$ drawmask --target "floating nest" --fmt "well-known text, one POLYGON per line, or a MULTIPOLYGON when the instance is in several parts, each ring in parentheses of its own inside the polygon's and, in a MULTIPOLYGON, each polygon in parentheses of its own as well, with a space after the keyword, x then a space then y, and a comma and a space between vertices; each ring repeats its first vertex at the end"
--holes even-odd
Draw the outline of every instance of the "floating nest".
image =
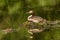
POLYGON ((48 27, 47 26, 47 24, 45 23, 36 23, 27 21, 23 24, 27 27, 25 28, 32 29, 40 29, 48 27))
POLYGON ((57 29, 59 29, 60 27, 60 20, 57 20, 53 21, 48 21, 41 23, 37 23, 26 21, 24 24, 24 25, 28 30, 33 29, 31 30, 36 29, 40 29, 38 30, 45 29, 52 29, 50 28, 54 29, 52 28, 57 29))

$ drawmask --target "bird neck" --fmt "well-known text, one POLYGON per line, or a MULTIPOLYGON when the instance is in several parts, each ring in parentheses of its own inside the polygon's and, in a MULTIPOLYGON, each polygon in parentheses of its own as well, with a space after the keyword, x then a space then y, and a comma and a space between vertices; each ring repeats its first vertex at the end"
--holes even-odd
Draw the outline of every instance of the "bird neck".
POLYGON ((31 17, 32 19, 32 15, 30 15, 29 17, 28 15, 28 19, 29 21, 31 17))
POLYGON ((33 13, 29 16, 28 17, 29 20, 31 18, 36 15, 33 13))
POLYGON ((30 18, 34 15, 31 15, 27 18, 30 18))

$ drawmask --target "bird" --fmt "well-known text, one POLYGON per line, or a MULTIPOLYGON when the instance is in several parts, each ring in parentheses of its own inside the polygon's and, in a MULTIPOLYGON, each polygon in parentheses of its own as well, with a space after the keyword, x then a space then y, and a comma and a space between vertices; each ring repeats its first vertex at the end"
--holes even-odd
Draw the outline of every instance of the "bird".
MULTIPOLYGON (((41 23, 42 24, 46 23, 46 19, 41 18, 43 17, 37 16, 35 15, 34 10, 31 10, 26 13, 30 14, 27 19, 29 22, 37 23, 41 23)), ((44 31, 46 28, 41 28, 43 29, 29 29, 28 31, 30 34, 37 33, 44 31)))
POLYGON ((34 12, 35 11, 31 10, 27 13, 30 14, 27 19, 28 21, 36 23, 40 23, 41 21, 41 23, 46 22, 46 19, 43 19, 43 18, 39 16, 35 16, 34 12))

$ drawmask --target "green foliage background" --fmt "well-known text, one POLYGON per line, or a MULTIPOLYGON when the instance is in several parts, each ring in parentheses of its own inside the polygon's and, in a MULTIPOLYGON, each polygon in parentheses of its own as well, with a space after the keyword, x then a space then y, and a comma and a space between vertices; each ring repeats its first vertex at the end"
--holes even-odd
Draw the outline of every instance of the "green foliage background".
MULTIPOLYGON (((24 23, 27 19, 27 18, 29 15, 25 13, 32 9, 34 10, 36 15, 40 16, 47 19, 48 20, 54 20, 59 19, 60 21, 60 0, 0 0, 0 30, 8 28, 15 28, 22 27, 23 21, 24 23)), ((54 31, 50 31, 46 32, 48 31, 38 34, 41 36, 37 37, 39 38, 35 37, 34 40, 60 40, 59 36, 60 37, 59 35, 58 37, 59 33, 60 35, 59 30, 54 30, 54 31), (54 35, 53 39, 52 39, 49 37, 53 34, 54 34, 53 37, 54 35), (54 32, 52 33, 50 32, 54 32), (42 34, 43 35, 41 35, 41 34, 42 34), (51 35, 50 36, 50 34, 51 34, 51 35)), ((25 38, 24 34, 25 35, 29 34, 25 32, 23 27, 20 31, 11 33, 6 36, 3 38, 1 39, 3 40, 26 40, 24 39, 29 40, 31 40, 29 38, 25 38), (23 31, 24 31, 24 32, 23 33, 23 31), (19 39, 19 38, 20 38, 21 39, 19 39)), ((25 28, 25 30, 26 30, 26 29, 25 28)), ((38 35, 37 34, 37 36, 38 36, 38 35)))

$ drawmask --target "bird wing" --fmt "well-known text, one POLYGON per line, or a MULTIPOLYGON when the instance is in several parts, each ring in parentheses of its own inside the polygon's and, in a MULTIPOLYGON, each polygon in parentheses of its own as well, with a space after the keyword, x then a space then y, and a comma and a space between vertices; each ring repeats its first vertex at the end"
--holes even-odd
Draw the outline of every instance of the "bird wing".
POLYGON ((35 16, 31 18, 38 21, 42 21, 43 19, 43 18, 38 16, 35 16))

